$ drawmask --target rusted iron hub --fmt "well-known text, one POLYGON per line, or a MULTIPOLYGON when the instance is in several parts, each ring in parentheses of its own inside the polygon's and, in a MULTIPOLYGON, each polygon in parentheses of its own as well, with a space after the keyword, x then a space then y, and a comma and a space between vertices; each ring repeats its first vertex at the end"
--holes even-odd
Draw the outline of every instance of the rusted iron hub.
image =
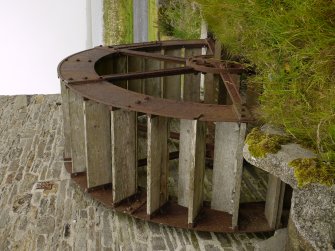
MULTIPOLYGON (((115 210, 143 219, 172 226, 205 231, 230 232, 238 231, 249 232, 266 231, 271 230, 264 216, 262 203, 250 203, 239 207, 238 215, 224 210, 215 210, 208 203, 202 201, 201 189, 196 183, 194 190, 195 195, 190 196, 194 201, 187 208, 183 203, 171 200, 166 190, 167 182, 166 165, 169 159, 184 158, 194 158, 194 170, 199 168, 200 172, 194 174, 200 185, 203 179, 204 160, 197 157, 202 154, 206 155, 206 151, 215 151, 214 142, 207 142, 206 135, 211 134, 214 138, 213 123, 222 126, 227 122, 235 122, 243 135, 243 123, 253 120, 233 76, 244 72, 243 67, 237 63, 213 59, 214 49, 213 40, 189 40, 187 41, 163 41, 113 46, 99 46, 67 57, 58 65, 58 75, 61 80, 63 104, 65 144, 64 158, 68 160, 66 167, 80 187, 96 199, 115 210), (149 151, 146 159, 137 159, 137 148, 128 143, 137 144, 137 132, 144 129, 147 133, 149 151), (214 90, 213 77, 220 79, 224 85, 229 102, 218 104, 216 97, 208 98, 210 90, 214 90), (136 168, 146 165, 148 169, 148 187, 146 192, 136 186, 136 168), (167 141, 169 137, 179 141, 182 146, 188 139, 194 146, 189 153, 183 149, 173 152, 167 150, 167 141), (171 119, 180 121, 181 126, 180 133, 169 132, 167 125, 171 119), (148 119, 145 125, 137 124, 137 117, 144 114, 148 119), (213 79, 201 86, 200 73, 206 74, 204 79, 213 79), (207 55, 201 55, 204 48, 207 55), (192 142, 192 136, 198 140, 192 142), (117 150, 120 146, 124 151, 117 150), (117 137, 121 133, 124 137, 117 137)), ((217 165, 217 160, 213 160, 213 166, 217 165)))

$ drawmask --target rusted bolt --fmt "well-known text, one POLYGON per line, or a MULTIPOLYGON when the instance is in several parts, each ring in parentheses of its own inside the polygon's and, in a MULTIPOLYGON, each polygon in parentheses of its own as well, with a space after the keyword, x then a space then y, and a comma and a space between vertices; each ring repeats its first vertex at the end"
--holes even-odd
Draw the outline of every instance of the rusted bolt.
POLYGON ((89 59, 88 62, 92 62, 93 61, 89 59))
POLYGON ((84 77, 83 79, 87 80, 88 78, 89 77, 84 77))
POLYGON ((137 104, 141 104, 141 102, 142 101, 138 100, 134 103, 137 104))
POLYGON ((67 58, 63 61, 68 61, 68 58, 67 58))
POLYGON ((76 59, 77 62, 81 61, 79 60, 81 59, 76 59))

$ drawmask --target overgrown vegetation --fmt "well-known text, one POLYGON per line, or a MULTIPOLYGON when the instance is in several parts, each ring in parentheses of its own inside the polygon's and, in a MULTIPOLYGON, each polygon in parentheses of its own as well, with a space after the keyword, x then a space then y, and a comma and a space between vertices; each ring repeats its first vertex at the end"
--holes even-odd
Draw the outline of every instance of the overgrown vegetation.
POLYGON ((288 137, 280 135, 268 134, 263 132, 258 128, 257 127, 252 129, 252 130, 248 135, 246 139, 246 143, 248 144, 250 153, 255 157, 264 157, 269 153, 276 153, 281 149, 281 145, 288 143, 291 139, 288 137))
POLYGON ((239 55, 248 59, 257 66, 257 75, 248 82, 259 87, 261 94, 261 119, 269 123, 284 127, 286 131, 299 141, 315 149, 324 161, 331 161, 335 150, 335 21, 335 2, 328 0, 302 0, 292 1, 286 0, 278 1, 244 0, 240 1, 226 0, 197 0, 201 5, 203 14, 211 29, 232 55, 239 55))
POLYGON ((103 0, 103 4, 104 36, 104 44, 108 45, 113 44, 133 43, 133 13, 132 0, 124 0, 120 1, 116 0, 103 0))
MULTIPOLYGON (((333 165, 335 158, 335 23, 335 2, 331 0, 298 0, 294 1, 286 0, 277 1, 257 0, 243 0, 239 1, 229 0, 195 0, 201 5, 202 13, 210 28, 218 39, 222 42, 231 55, 237 55, 248 60, 257 66, 257 74, 248 81, 254 88, 258 87, 260 94, 260 120, 282 127, 297 141, 315 150, 318 154, 320 162, 326 165, 333 165)), ((321 168, 319 164, 315 168, 321 168)), ((332 167, 329 171, 335 171, 332 167)), ((307 178, 303 175, 299 176, 307 178)))
POLYGON ((335 181, 335 167, 334 163, 324 162, 319 159, 315 158, 307 158, 303 159, 296 159, 289 163, 294 169, 294 174, 296 178, 298 183, 298 187, 302 187, 310 183, 319 183, 324 185, 329 186, 333 185, 335 181))
POLYGON ((150 41, 154 41, 159 40, 159 32, 157 22, 158 24, 158 11, 156 3, 156 0, 148 0, 148 40, 150 41))
POLYGON ((192 1, 188 0, 164 0, 159 8, 158 17, 158 27, 160 32, 164 35, 176 38, 183 39, 197 39, 200 37, 201 21, 201 14, 197 4, 192 1))

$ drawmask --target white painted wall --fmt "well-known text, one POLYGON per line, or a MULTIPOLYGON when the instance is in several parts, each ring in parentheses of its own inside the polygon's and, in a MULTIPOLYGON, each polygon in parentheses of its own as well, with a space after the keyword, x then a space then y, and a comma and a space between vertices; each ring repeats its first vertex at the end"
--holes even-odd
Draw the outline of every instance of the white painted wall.
MULTIPOLYGON (((86 1, 79 0, 0 0, 0 30, 1 34, 0 45, 0 95, 31 94, 39 94, 60 93, 59 81, 57 77, 57 66, 61 60, 69 55, 80 51, 86 49, 88 44, 87 39, 87 22, 86 1)), ((92 17, 91 16, 92 29, 91 27, 92 35, 89 35, 92 39, 91 47, 102 44, 102 0, 90 0, 92 17)))
POLYGON ((103 44, 103 0, 86 0, 86 13, 87 31, 87 35, 86 44, 87 48, 90 48, 103 44))

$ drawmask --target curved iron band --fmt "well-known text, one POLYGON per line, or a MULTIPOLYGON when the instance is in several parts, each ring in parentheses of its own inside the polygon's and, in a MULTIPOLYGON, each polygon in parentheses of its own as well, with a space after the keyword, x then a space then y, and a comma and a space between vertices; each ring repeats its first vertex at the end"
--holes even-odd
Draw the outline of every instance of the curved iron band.
POLYGON ((71 55, 64 59, 60 62, 57 69, 59 77, 62 77, 62 73, 63 69, 62 68, 64 63, 69 61, 69 59, 74 59, 81 54, 85 52, 89 52, 97 49, 101 51, 95 55, 93 53, 89 53, 90 58, 92 61, 94 63, 104 56, 112 53, 116 53, 123 49, 130 49, 136 51, 145 49, 146 50, 170 49, 177 48, 201 48, 205 47, 209 50, 210 54, 213 54, 214 48, 214 42, 210 39, 198 39, 196 40, 177 40, 159 41, 139 43, 127 44, 111 46, 99 46, 92 49, 85 50, 71 55), (104 55, 100 57, 100 53, 104 55))
POLYGON ((120 53, 119 49, 130 48, 134 50, 141 49, 152 49, 180 47, 211 47, 207 40, 194 40, 192 41, 171 41, 133 44, 129 48, 125 45, 110 47, 97 47, 71 55, 60 63, 58 67, 58 74, 61 80, 70 88, 84 98, 92 100, 106 105, 113 109, 119 108, 148 114, 181 119, 195 119, 203 121, 222 122, 220 121, 235 122, 249 122, 253 119, 247 114, 240 115, 235 106, 229 105, 225 105, 207 104, 173 100, 154 97, 127 90, 112 84, 97 74, 94 67, 96 62, 106 56, 120 53))

